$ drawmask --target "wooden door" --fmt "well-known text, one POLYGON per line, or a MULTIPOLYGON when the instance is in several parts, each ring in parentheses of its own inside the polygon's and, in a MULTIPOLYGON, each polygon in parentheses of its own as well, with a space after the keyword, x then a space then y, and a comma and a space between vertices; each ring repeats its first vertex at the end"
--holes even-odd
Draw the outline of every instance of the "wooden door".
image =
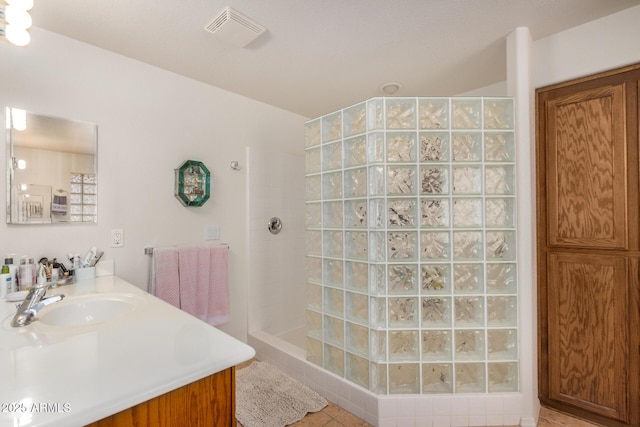
POLYGON ((640 359, 639 314, 640 310, 638 265, 640 257, 638 229, 639 195, 638 112, 640 65, 537 90, 537 235, 539 316, 539 391, 542 404, 606 425, 617 426, 640 426, 639 363, 640 359))

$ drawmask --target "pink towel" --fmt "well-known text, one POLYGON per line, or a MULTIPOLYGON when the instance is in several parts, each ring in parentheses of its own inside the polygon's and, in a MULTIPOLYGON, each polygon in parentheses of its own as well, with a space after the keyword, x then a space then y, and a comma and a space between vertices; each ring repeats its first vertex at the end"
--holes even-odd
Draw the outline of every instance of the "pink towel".
POLYGON ((181 309, 214 326, 220 325, 229 321, 230 313, 228 282, 228 246, 223 246, 184 246, 179 248, 180 302, 181 309))
POLYGON ((179 272, 179 256, 177 248, 157 248, 153 251, 152 268, 151 293, 176 307, 180 308, 180 300, 179 285, 180 281, 179 272))

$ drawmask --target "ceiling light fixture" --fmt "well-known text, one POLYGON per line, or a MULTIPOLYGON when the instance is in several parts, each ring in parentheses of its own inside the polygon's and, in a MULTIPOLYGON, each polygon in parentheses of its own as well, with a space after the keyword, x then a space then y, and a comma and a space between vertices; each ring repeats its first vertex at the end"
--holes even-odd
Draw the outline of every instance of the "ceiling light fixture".
POLYGON ((10 5, 15 6, 26 11, 31 10, 34 4, 34 0, 5 0, 6 3, 10 5))
POLYGON ((30 41, 30 35, 27 30, 32 26, 32 19, 28 11, 33 7, 33 0, 5 0, 7 5, 0 4, 0 37, 3 37, 13 44, 19 46, 26 46, 30 41))
POLYGON ((402 84, 395 82, 390 82, 383 84, 380 88, 380 90, 386 95, 393 95, 397 93, 402 87, 402 84))

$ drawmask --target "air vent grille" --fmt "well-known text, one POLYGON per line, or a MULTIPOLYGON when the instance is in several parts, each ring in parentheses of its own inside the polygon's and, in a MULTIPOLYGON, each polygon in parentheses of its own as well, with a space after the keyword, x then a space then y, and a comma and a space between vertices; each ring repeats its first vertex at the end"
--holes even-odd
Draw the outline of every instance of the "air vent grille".
POLYGON ((210 22, 204 29, 221 39, 233 45, 240 47, 244 47, 254 40, 259 36, 266 31, 266 28, 230 7, 226 7, 214 18, 210 22))

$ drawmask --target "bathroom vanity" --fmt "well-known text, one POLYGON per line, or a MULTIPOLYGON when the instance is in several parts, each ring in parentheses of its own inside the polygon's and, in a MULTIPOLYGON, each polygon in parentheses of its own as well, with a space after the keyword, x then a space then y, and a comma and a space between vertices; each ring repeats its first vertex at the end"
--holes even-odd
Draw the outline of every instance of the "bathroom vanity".
POLYGON ((0 301, 0 426, 33 426, 86 425, 101 426, 140 425, 235 425, 234 366, 252 358, 255 353, 252 348, 215 328, 168 304, 115 276, 104 276, 49 290, 47 296, 65 294, 64 300, 43 307, 32 324, 19 328, 11 327, 10 322, 15 312, 15 302, 0 301))

